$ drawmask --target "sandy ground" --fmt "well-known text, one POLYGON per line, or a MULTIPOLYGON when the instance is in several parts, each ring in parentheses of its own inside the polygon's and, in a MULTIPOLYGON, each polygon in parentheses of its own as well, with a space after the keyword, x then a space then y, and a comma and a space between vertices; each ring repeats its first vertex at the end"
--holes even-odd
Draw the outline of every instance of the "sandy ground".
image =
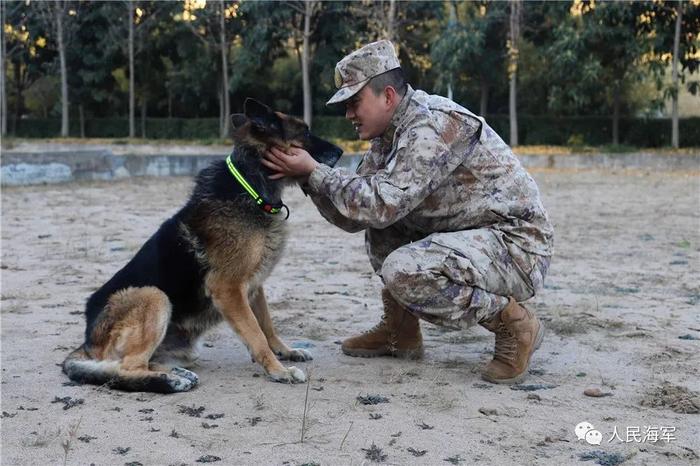
POLYGON ((2 465, 72 464, 193 465, 208 462, 236 465, 364 464, 379 460, 389 464, 618 464, 698 464, 700 454, 699 375, 700 321, 700 177, 680 174, 632 172, 619 173, 538 171, 534 173, 556 228, 556 253, 544 292, 530 303, 549 327, 547 337, 535 357, 523 391, 481 382, 477 369, 489 359, 494 339, 481 327, 458 333, 423 324, 428 356, 421 362, 348 358, 339 352, 339 340, 374 324, 379 316, 379 280, 370 273, 361 234, 349 235, 327 224, 298 190, 288 192, 291 234, 286 254, 266 286, 273 317, 283 338, 312 350, 315 360, 299 365, 310 374, 310 383, 290 386, 269 382, 230 329, 223 326, 208 335, 197 371, 203 383, 193 391, 174 395, 120 393, 92 386, 73 386, 57 367, 68 351, 81 343, 84 326, 82 309, 85 298, 124 264, 165 219, 184 203, 192 183, 185 177, 3 189, 2 198, 2 465), (591 445, 575 436, 575 425, 587 420, 602 434, 602 445, 591 445), (583 391, 595 387, 610 396, 588 398, 583 391))

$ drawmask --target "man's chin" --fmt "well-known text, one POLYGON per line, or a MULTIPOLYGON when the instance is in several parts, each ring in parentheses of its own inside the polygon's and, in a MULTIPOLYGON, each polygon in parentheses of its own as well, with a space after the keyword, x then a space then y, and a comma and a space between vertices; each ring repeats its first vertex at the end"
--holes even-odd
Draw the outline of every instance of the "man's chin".
POLYGON ((366 132, 365 132, 362 131, 357 133, 358 139, 361 140, 365 141, 369 141, 377 137, 378 136, 374 136, 366 132))

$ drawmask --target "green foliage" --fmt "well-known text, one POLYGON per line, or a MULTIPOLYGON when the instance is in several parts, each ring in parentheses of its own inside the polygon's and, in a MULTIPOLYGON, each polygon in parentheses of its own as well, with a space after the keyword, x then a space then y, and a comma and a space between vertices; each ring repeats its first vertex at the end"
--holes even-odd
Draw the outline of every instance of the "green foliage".
POLYGON ((49 117, 49 114, 60 100, 60 83, 58 78, 54 76, 42 76, 33 83, 27 90, 25 94, 25 101, 28 110, 45 118, 49 117))
POLYGON ((590 112, 597 106, 605 105, 612 107, 616 100, 624 103, 624 96, 633 83, 641 81, 648 74, 648 68, 638 65, 641 56, 650 50, 651 44, 647 38, 637 33, 637 19, 643 8, 642 4, 627 2, 584 2, 585 7, 580 15, 564 14, 560 23, 554 28, 552 41, 546 50, 550 60, 551 92, 548 103, 551 110, 571 115, 579 112, 590 112))
POLYGON ((640 28, 642 33, 652 35, 652 41, 654 54, 653 59, 650 63, 659 89, 663 89, 665 97, 669 97, 678 91, 671 86, 664 88, 663 78, 667 71, 670 63, 669 58, 673 51, 676 18, 679 11, 682 12, 681 34, 679 38, 679 71, 681 83, 685 82, 687 89, 694 95, 699 91, 700 79, 690 79, 691 75, 697 73, 700 68, 700 61, 698 33, 700 29, 700 5, 687 0, 682 2, 676 1, 657 1, 647 4, 647 10, 644 21, 640 21, 640 28))
POLYGON ((313 121, 313 132, 319 136, 325 138, 334 138, 351 140, 357 138, 357 134, 349 121, 343 117, 316 117, 313 121))
POLYGON ((570 135, 567 140, 566 145, 572 147, 580 147, 584 146, 584 140, 583 135, 577 133, 570 135))
POLYGON ((438 69, 437 74, 438 78, 437 83, 439 88, 446 89, 449 83, 453 88, 460 88, 466 85, 474 87, 481 92, 488 92, 488 87, 505 75, 505 36, 508 7, 507 3, 478 1, 480 2, 447 2, 443 20, 444 27, 432 45, 431 56, 438 69), (464 72, 472 69, 472 73, 464 72))
MULTIPOLYGON (((670 124, 665 120, 627 118, 633 115, 658 116, 664 100, 675 92, 665 80, 672 48, 676 10, 682 7, 681 84, 692 90, 698 88, 700 9, 696 2, 590 2, 523 1, 522 40, 519 46, 518 91, 521 143, 604 145, 611 140, 611 116, 616 102, 620 111, 620 144, 659 146, 669 144, 670 124)), ((447 0, 440 2, 321 2, 312 20, 310 64, 314 115, 313 130, 326 137, 356 138, 351 126, 324 103, 334 93, 333 69, 340 57, 366 42, 393 35, 402 64, 413 87, 444 95, 450 82, 456 101, 477 112, 484 101, 489 114, 500 115, 508 111, 508 75, 504 63, 509 5, 505 2, 447 0), (395 8, 393 31, 389 31, 389 8, 395 8)), ((154 138, 217 138, 221 83, 221 57, 217 47, 219 2, 208 2, 192 24, 181 20, 185 3, 138 0, 135 4, 142 12, 137 25, 135 67, 137 119, 142 101, 147 103, 146 136, 154 138)), ((236 13, 226 19, 232 112, 240 111, 246 97, 255 97, 286 113, 302 115, 300 52, 303 24, 300 0, 280 2, 242 1, 236 13)), ((71 42, 67 50, 72 135, 79 135, 78 105, 86 118, 86 136, 124 137, 129 133, 125 118, 128 110, 127 2, 121 2, 75 1, 77 15, 71 15, 71 42)), ((6 79, 10 134, 38 137, 56 135, 57 97, 58 61, 55 36, 40 16, 39 2, 3 1, 7 29, 6 79)), ((687 147, 698 142, 697 120, 681 120, 681 143, 687 147)), ((487 120, 504 136, 509 133, 507 118, 496 116, 487 120)), ((227 7, 234 6, 234 0, 224 0, 227 7)))

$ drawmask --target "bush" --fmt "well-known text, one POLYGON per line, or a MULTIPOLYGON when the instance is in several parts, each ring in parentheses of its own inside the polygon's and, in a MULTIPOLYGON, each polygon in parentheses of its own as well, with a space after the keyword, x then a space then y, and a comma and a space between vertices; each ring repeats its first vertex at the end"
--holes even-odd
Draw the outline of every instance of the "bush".
MULTIPOLYGON (((610 117, 595 116, 573 117, 539 116, 522 115, 518 120, 520 145, 551 145, 601 146, 612 143, 612 121, 610 117)), ((219 138, 219 122, 217 118, 184 119, 176 118, 148 118, 146 122, 146 137, 153 139, 181 139, 198 140, 219 138)), ((639 147, 661 147, 670 145, 671 133, 671 120, 667 118, 654 119, 625 117, 620 119, 620 145, 639 147)), ((349 121, 339 116, 316 116, 313 121, 313 132, 319 136, 329 139, 355 140, 357 136, 349 121)), ((99 138, 123 138, 128 136, 128 120, 123 118, 86 119, 85 126, 86 137, 99 138)), ((57 137, 60 133, 60 119, 20 119, 12 136, 30 138, 46 138, 57 137)), ((682 147, 700 147, 700 116, 680 119, 680 142, 682 147)), ((487 122, 504 140, 508 141, 509 127, 508 116, 494 115, 486 118, 487 122)), ((73 118, 70 125, 70 136, 79 136, 79 121, 73 118)), ((136 136, 140 136, 140 120, 137 120, 136 136)), ((12 131, 12 120, 8 125, 12 131)))

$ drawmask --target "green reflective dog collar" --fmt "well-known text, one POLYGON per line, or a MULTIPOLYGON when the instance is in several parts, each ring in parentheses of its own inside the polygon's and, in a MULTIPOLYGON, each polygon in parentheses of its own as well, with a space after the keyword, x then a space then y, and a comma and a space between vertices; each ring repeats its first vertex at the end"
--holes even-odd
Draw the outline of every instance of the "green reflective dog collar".
POLYGON ((236 180, 253 199, 258 206, 264 211, 271 214, 278 214, 282 209, 286 209, 287 214, 285 219, 289 217, 289 209, 284 203, 271 204, 265 201, 246 180, 233 163, 230 154, 225 160, 229 170, 236 180))

